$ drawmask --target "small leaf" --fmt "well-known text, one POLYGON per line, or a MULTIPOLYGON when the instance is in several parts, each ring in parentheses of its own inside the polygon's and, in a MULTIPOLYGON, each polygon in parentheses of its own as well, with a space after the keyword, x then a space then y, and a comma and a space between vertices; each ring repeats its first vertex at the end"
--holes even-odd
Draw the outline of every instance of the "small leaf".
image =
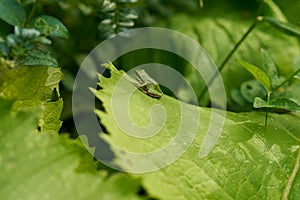
POLYGON ((67 29, 60 20, 51 16, 44 15, 36 18, 30 23, 29 27, 35 28, 41 32, 43 34, 48 35, 52 37, 57 37, 65 39, 68 39, 69 35, 69 33, 67 29))
POLYGON ((45 66, 58 67, 59 65, 57 61, 50 55, 49 54, 39 50, 33 50, 28 52, 22 57, 17 59, 16 63, 18 64, 16 65, 33 66, 45 66))
POLYGON ((277 99, 269 104, 269 105, 262 99, 258 97, 256 97, 253 104, 254 108, 261 108, 270 112, 282 113, 287 112, 294 112, 300 110, 300 106, 298 104, 291 100, 285 98, 281 98, 277 99))
POLYGON ((272 82, 272 87, 274 88, 278 83, 278 72, 276 67, 271 57, 268 52, 264 49, 262 47, 261 52, 261 53, 263 61, 263 68, 266 73, 267 73, 270 78, 272 82))
POLYGON ((266 89, 267 91, 271 91, 271 81, 268 75, 262 70, 254 65, 251 64, 242 60, 237 61, 247 70, 255 77, 257 81, 261 83, 266 89))
POLYGON ((104 24, 104 25, 108 24, 112 24, 113 23, 113 19, 105 19, 101 21, 100 24, 104 24))
POLYGON ((119 0, 120 3, 135 3, 139 0, 119 0))
POLYGON ((22 26, 26 19, 26 15, 24 10, 22 6, 15 0, 1 0, 0 3, 0 18, 9 24, 16 26, 22 26))
POLYGON ((102 6, 101 10, 103 13, 108 12, 114 11, 116 8, 116 3, 107 1, 104 1, 103 5, 102 6))
POLYGON ((263 108, 267 107, 267 105, 266 101, 265 101, 261 98, 260 97, 256 97, 254 100, 253 107, 256 108, 263 108))
POLYGON ((138 16, 137 12, 131 9, 129 9, 125 11, 124 9, 124 11, 120 13, 121 18, 132 19, 137 19, 138 17, 138 16))
POLYGON ((120 26, 126 27, 130 27, 134 26, 134 22, 131 20, 127 20, 129 21, 119 21, 118 24, 120 26))
POLYGON ((287 22, 283 22, 271 17, 263 17, 263 19, 270 23, 270 24, 274 26, 283 32, 285 32, 287 34, 294 36, 296 36, 300 37, 300 27, 293 24, 287 22))
POLYGON ((273 103, 272 101, 271 106, 273 106, 279 108, 286 109, 286 110, 294 112, 300 110, 300 106, 295 102, 291 100, 284 98, 278 98, 280 99, 276 99, 273 103))
POLYGON ((264 14, 270 16, 276 17, 279 20, 285 22, 287 21, 287 18, 286 17, 278 5, 272 0, 264 0, 264 3, 268 6, 270 10, 267 10, 267 14, 265 10, 264 9, 264 14))

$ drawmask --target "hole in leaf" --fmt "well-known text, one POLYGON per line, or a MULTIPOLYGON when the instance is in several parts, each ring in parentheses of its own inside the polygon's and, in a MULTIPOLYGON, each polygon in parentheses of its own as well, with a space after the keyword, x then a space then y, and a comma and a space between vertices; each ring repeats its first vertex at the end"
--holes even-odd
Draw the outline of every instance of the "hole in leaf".
POLYGON ((111 73, 110 70, 109 70, 105 68, 102 74, 104 77, 109 78, 111 77, 111 73))
POLYGON ((147 199, 152 200, 159 200, 157 198, 151 197, 149 195, 143 186, 141 186, 140 189, 139 189, 137 194, 139 195, 137 196, 143 197, 147 197, 147 199))

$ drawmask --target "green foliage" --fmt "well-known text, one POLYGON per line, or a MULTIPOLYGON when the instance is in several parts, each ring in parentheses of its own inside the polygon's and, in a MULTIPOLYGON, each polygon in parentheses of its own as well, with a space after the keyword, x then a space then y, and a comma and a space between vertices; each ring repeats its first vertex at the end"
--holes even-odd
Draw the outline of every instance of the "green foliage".
POLYGON ((23 7, 15 0, 4 0, 0 2, 0 18, 9 24, 14 26, 14 34, 8 34, 5 39, 0 40, 0 56, 7 60, 11 60, 15 61, 15 66, 47 66, 58 67, 58 63, 55 58, 50 55, 49 50, 45 49, 46 46, 51 44, 51 40, 47 38, 48 36, 55 37, 60 37, 66 39, 68 38, 68 31, 64 25, 57 19, 51 16, 42 16, 32 19, 35 9, 39 2, 40 1, 36 1, 29 16, 28 16, 26 20, 26 14, 23 7), (31 23, 29 27, 27 23, 31 23))
POLYGON ((0 43, 0 56, 6 59, 10 60, 14 60, 16 66, 35 66, 40 65, 49 66, 53 66, 57 67, 58 65, 57 61, 53 58, 46 52, 39 48, 39 44, 47 45, 51 44, 51 41, 45 37, 40 35, 40 32, 35 29, 22 29, 16 26, 14 34, 9 34, 4 41, 0 43))
MULTIPOLYGON (((267 103, 259 97, 254 98, 253 107, 256 108, 266 108, 266 117, 265 126, 267 125, 268 111, 274 112, 295 111, 300 110, 300 106, 296 103, 291 100, 285 98, 281 98, 271 101, 271 94, 274 92, 290 79, 293 78, 294 74, 289 78, 281 83, 278 82, 278 74, 277 69, 270 56, 266 51, 262 49, 261 52, 263 59, 263 65, 264 71, 258 67, 244 61, 240 60, 239 63, 253 75, 256 79, 258 81, 264 86, 268 93, 267 96, 267 103)), ((295 72, 297 73, 300 69, 295 72)))
MULTIPOLYGON (((208 1, 196 0, 183 1, 179 0, 34 0, 0 0, 0 199, 152 199, 283 199, 300 200, 300 137, 299 112, 300 108, 299 55, 299 0, 293 2, 264 0, 260 10, 258 1, 212 0, 208 1), (101 77, 100 90, 92 90, 102 104, 96 112, 101 124, 108 134, 101 135, 109 144, 115 156, 111 162, 126 171, 135 166, 155 165, 156 160, 139 160, 119 150, 116 146, 131 152, 151 152, 171 144, 180 126, 186 134, 196 130, 196 137, 185 153, 171 165, 153 172, 134 174, 117 172, 97 162, 78 139, 74 140, 59 132, 68 132, 73 137, 77 136, 73 124, 70 93, 79 65, 87 53, 102 40, 129 29, 146 25, 164 27, 179 31, 195 39, 206 49, 218 66, 222 66, 221 74, 226 88, 228 109, 238 111, 264 110, 269 120, 268 127, 264 127, 261 112, 227 113, 224 127, 220 136, 205 140, 208 128, 217 128, 219 123, 210 119, 214 109, 195 106, 171 98, 166 91, 159 99, 150 97, 144 94, 155 94, 146 86, 134 92, 126 109, 130 111, 130 116, 121 121, 135 124, 158 131, 157 135, 145 139, 133 138, 122 131, 116 122, 111 99, 116 83, 125 72, 120 72, 111 65, 105 65, 112 71, 109 78, 101 77), (203 141, 207 141, 213 148, 206 157, 198 157, 203 141), (194 112, 200 112, 200 125, 195 128, 191 122, 197 122, 194 112), (251 72, 256 80, 250 78, 251 72), (65 82, 60 82, 65 77, 65 82)), ((143 52, 131 52, 114 62, 126 69, 149 62, 162 63, 173 67, 187 78, 198 96, 206 85, 190 65, 177 57, 161 51, 147 50, 143 52)), ((185 87, 179 86, 176 94, 187 102, 191 99, 185 87)), ((126 82, 118 88, 126 94, 135 88, 132 83, 126 82)), ((200 98, 202 105, 216 104, 207 95, 200 98)), ((176 150, 186 148, 184 141, 176 141, 176 150)), ((182 48, 175 37, 173 42, 174 48, 182 48)), ((147 136, 147 131, 140 131, 138 136, 147 136)), ((164 161, 170 160, 173 152, 164 161)), ((188 53, 193 53, 193 49, 187 49, 188 53)), ((89 140, 81 136, 82 141, 89 140)))
MULTIPOLYGON (((226 62, 225 66, 222 70, 223 78, 226 89, 228 106, 230 110, 236 110, 235 102, 231 98, 231 91, 240 87, 248 78, 247 74, 240 70, 235 60, 250 60, 254 65, 258 66, 261 62, 257 53, 260 48, 264 48, 271 52, 275 62, 279 69, 282 75, 288 75, 291 71, 292 60, 299 54, 298 40, 284 35, 277 31, 277 27, 273 27, 268 23, 258 21, 256 26, 238 48, 233 52, 232 56, 226 62), (286 44, 290 47, 287 50, 286 44), (286 51, 282 51, 283 47, 286 51), (231 80, 234 76, 234 81, 231 80)), ((218 66, 221 66, 229 53, 242 36, 246 33, 251 21, 256 20, 250 17, 242 20, 238 12, 234 11, 234 6, 231 7, 232 14, 229 9, 220 11, 217 18, 212 18, 210 15, 201 17, 195 15, 178 14, 163 24, 159 23, 158 26, 163 26, 183 32, 197 40, 210 54, 218 66), (224 18, 226 14, 232 16, 224 18)), ((263 16, 267 15, 282 21, 287 21, 281 9, 272 1, 264 1, 262 6, 264 12, 259 14, 263 16)), ((192 85, 197 94, 204 90, 205 84, 197 73, 189 67, 185 67, 185 75, 192 85)), ((201 105, 207 105, 209 102, 209 96, 199 97, 201 105)), ((244 12, 250 12, 251 8, 244 12)), ((221 104, 217 102, 212 102, 215 104, 221 104)), ((173 63, 169 65, 177 65, 173 63)), ((184 98, 188 100, 188 96, 184 98)))

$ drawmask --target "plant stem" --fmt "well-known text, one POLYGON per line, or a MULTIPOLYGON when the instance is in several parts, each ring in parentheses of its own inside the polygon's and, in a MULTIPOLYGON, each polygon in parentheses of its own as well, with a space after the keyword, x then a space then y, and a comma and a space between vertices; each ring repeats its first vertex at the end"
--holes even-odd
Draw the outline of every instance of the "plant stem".
POLYGON ((300 68, 297 70, 284 81, 273 89, 273 91, 276 91, 277 90, 286 83, 291 80, 294 76, 300 72, 300 68))
POLYGON ((30 12, 30 13, 27 18, 23 26, 25 28, 26 28, 32 19, 37 8, 40 2, 40 0, 36 0, 30 12))
MULTIPOLYGON (((269 105, 270 104, 270 100, 271 92, 268 91, 267 98, 267 105, 269 105)), ((267 127, 268 115, 268 110, 266 111, 265 122, 265 129, 267 127)))
POLYGON ((218 68, 218 70, 211 78, 208 82, 207 85, 207 87, 205 87, 198 97, 198 102, 202 99, 205 94, 212 83, 218 75, 223 69, 233 55, 242 43, 252 31, 255 27, 259 21, 260 20, 255 20, 255 21, 250 27, 247 31, 242 37, 235 45, 233 48, 226 57, 223 61, 218 68))

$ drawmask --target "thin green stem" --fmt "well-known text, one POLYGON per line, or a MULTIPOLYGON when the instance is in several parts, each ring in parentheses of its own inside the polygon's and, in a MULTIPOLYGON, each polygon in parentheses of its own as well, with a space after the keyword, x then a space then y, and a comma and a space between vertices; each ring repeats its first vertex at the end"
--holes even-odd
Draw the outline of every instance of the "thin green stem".
POLYGON ((25 28, 26 28, 32 19, 38 6, 40 2, 40 0, 36 0, 30 12, 30 13, 27 18, 23 26, 25 28))
POLYGON ((275 91, 279 89, 281 87, 286 83, 291 80, 294 76, 300 72, 300 68, 297 70, 284 81, 273 89, 273 91, 275 91))
MULTIPOLYGON (((267 105, 269 105, 270 104, 270 100, 271 92, 268 91, 267 98, 267 105)), ((265 122, 265 129, 267 127, 268 115, 268 110, 266 111, 265 122)))

